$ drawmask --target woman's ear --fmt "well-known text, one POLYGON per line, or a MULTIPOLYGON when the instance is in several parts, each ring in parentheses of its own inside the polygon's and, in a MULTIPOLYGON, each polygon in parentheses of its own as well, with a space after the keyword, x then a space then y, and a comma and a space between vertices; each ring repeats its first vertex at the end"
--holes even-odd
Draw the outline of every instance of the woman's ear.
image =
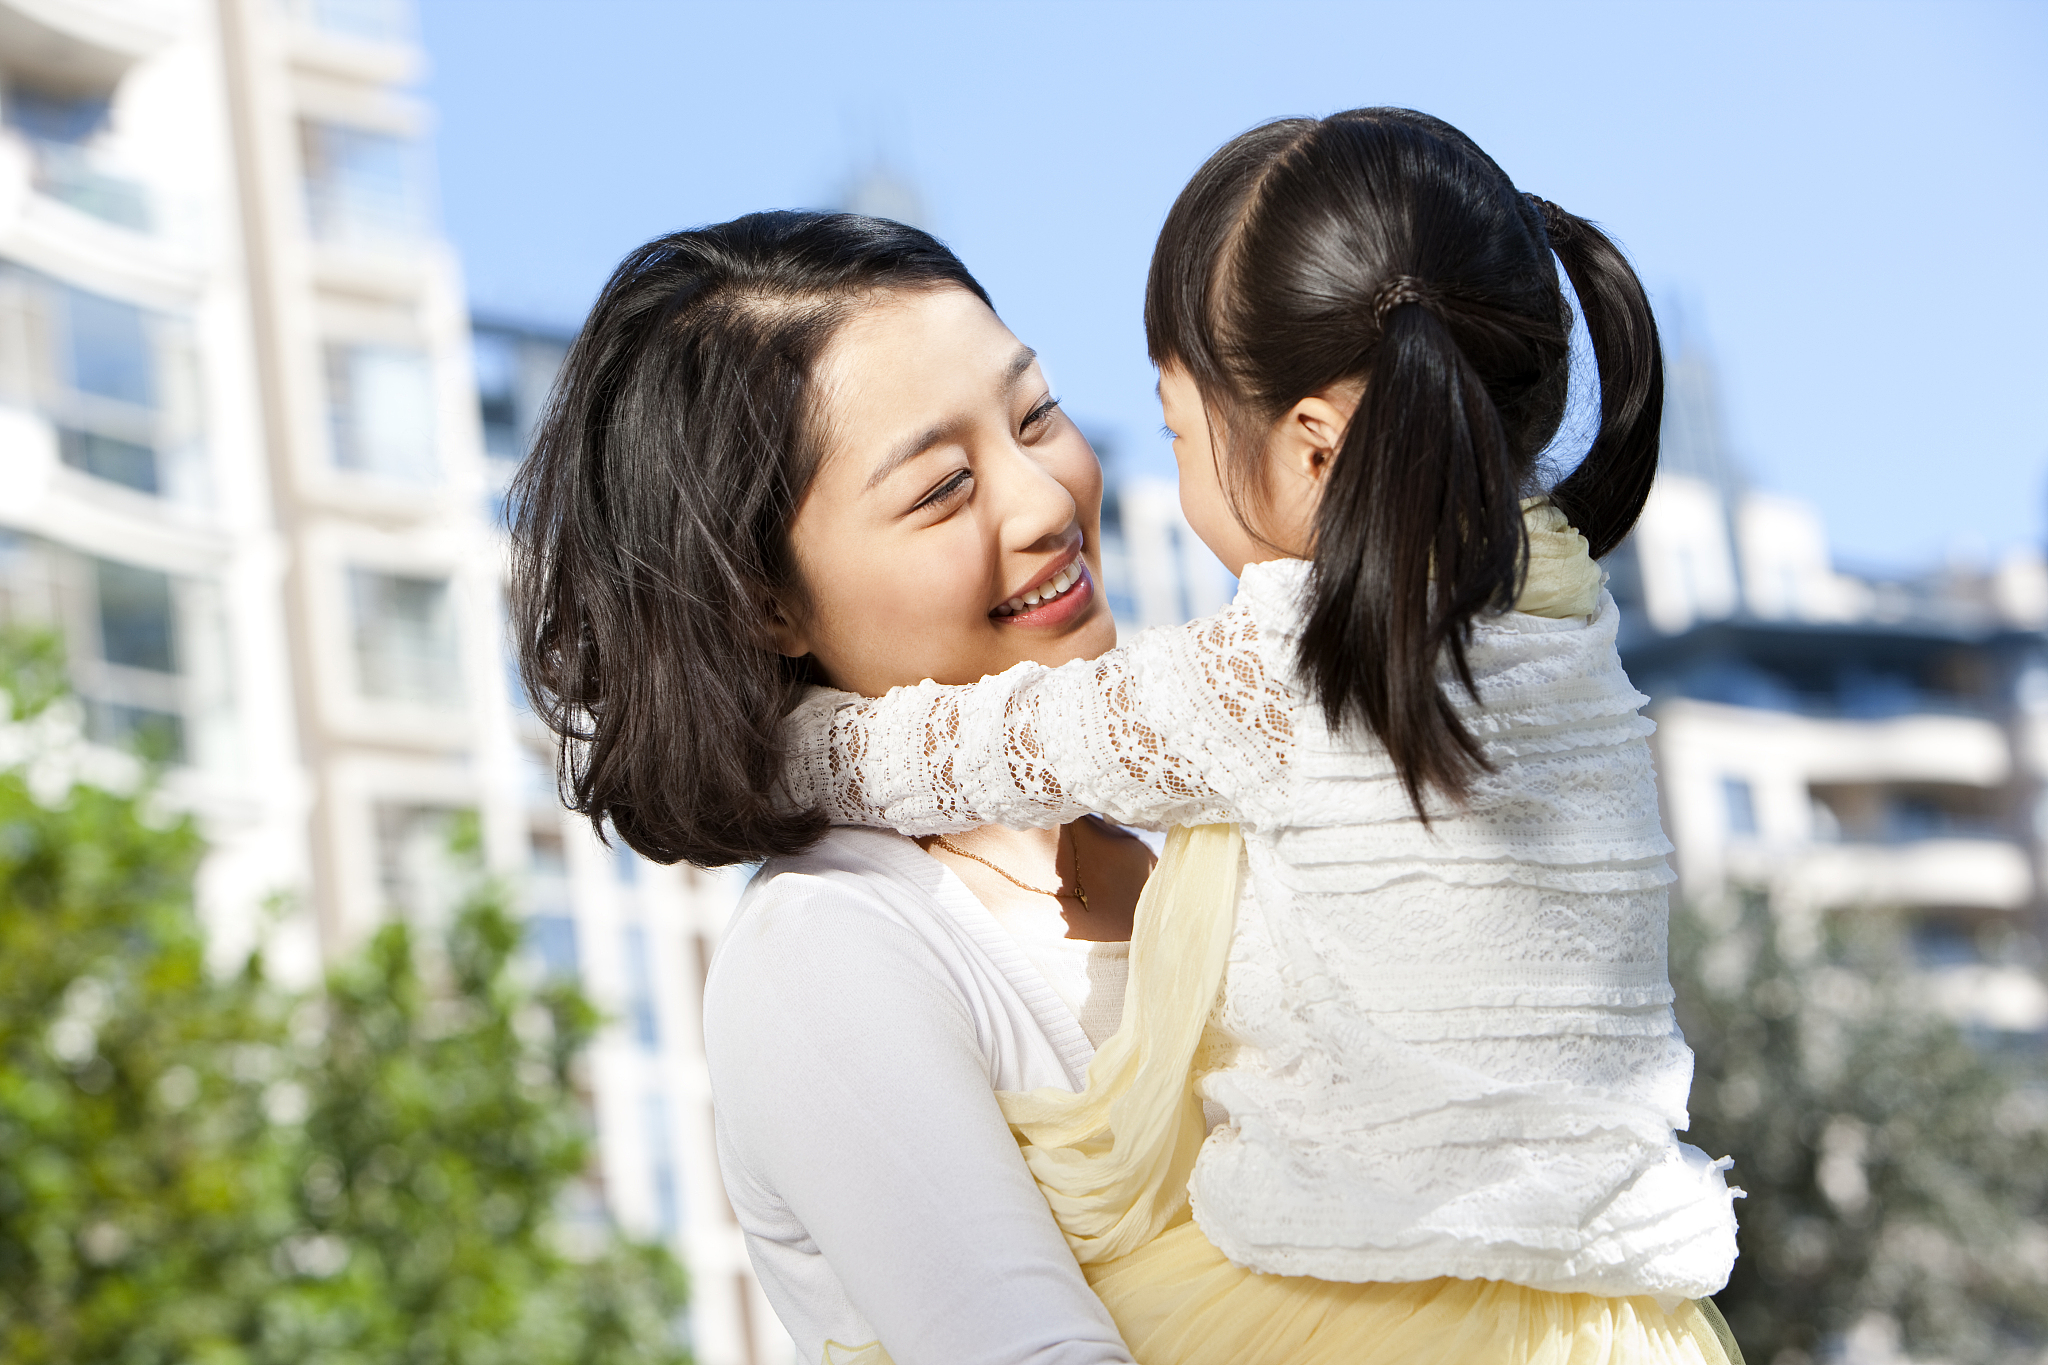
POLYGON ((784 656, 794 658, 804 657, 812 652, 806 633, 793 619, 794 613, 789 612, 778 602, 771 598, 763 604, 763 621, 771 647, 784 656))

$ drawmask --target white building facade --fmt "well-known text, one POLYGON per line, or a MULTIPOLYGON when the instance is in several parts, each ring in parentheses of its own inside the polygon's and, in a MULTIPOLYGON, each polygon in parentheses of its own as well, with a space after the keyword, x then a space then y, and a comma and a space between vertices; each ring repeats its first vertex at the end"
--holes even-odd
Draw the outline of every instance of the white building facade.
POLYGON ((93 736, 168 759, 170 790, 201 817, 214 849, 202 872, 200 903, 224 962, 264 937, 274 971, 302 985, 392 914, 428 921, 446 911, 448 829, 473 813, 489 868, 523 889, 537 957, 577 976, 613 1020, 589 1058, 599 1157, 578 1213, 673 1245, 693 1273, 693 1345, 707 1365, 779 1363, 788 1349, 750 1273, 717 1177, 697 1027, 703 970, 736 893, 730 880, 646 865, 602 846, 555 801, 546 739, 516 702, 504 662, 504 541, 492 523, 508 456, 488 406, 482 414, 458 262, 434 229, 427 109, 408 93, 424 62, 405 0, 0 0, 0 621, 60 630, 93 736))

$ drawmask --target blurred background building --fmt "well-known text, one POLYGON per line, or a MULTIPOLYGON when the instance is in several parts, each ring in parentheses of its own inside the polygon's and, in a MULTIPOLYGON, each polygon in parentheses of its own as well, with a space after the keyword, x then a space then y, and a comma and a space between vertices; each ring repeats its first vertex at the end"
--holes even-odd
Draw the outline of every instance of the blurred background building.
POLYGON ((545 734, 519 705, 503 657, 501 492, 565 339, 480 325, 473 350, 457 261, 435 230, 425 108, 407 93, 422 65, 405 0, 0 0, 0 618, 60 629, 95 739, 142 746, 167 762, 169 789, 200 815, 214 850, 202 874, 201 905, 223 963, 263 940, 273 970, 304 983, 389 915, 429 922, 446 913, 459 880, 449 835, 466 814, 478 818, 486 866, 522 889, 538 969, 574 974, 612 1017, 586 1068, 600 1157, 567 1217, 569 1233, 600 1219, 673 1246, 695 1277, 690 1330, 708 1365, 774 1360, 781 1333, 752 1279, 716 1173, 698 1030, 700 984, 734 885, 609 850, 558 806, 545 734))
POLYGON ((1639 528, 1609 564, 1624 613, 1623 658, 1638 687, 1652 696, 1664 813, 1687 899, 1704 903, 1734 888, 1765 893, 1790 942, 1814 945, 1829 913, 1865 909, 1901 916, 1933 999, 1966 1026, 2041 1042, 2048 1027, 2048 992, 2040 977, 2048 766, 2048 573, 2038 549, 2015 551, 1993 566, 1958 563, 1909 577, 1846 573, 1832 561, 1825 529, 1813 508, 1751 486, 1725 444, 1711 360, 1681 339, 1670 364, 1661 472, 1639 528))

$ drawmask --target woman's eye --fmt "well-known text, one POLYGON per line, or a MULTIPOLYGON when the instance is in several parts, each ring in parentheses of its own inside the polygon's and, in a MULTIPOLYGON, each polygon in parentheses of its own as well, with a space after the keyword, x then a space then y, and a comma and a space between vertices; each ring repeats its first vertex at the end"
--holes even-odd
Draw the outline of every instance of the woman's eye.
POLYGON ((1046 424, 1060 407, 1060 402, 1057 398, 1047 397, 1027 414, 1020 425, 1020 433, 1027 435, 1046 424))
POLYGON ((1161 435, 1170 441, 1177 441, 1179 437, 1178 433, 1171 429, 1168 425, 1162 424, 1159 429, 1161 435))
POLYGON ((972 480, 972 471, 963 468, 957 471, 926 495, 912 510, 923 510, 940 505, 950 500, 965 489, 972 480))

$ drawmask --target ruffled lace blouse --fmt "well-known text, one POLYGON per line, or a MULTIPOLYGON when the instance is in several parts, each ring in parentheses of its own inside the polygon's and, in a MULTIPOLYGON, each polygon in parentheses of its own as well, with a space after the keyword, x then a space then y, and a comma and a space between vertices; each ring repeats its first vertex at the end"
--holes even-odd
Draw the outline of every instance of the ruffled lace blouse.
POLYGON ((1604 592, 1595 615, 1552 619, 1512 611, 1476 622, 1467 654, 1481 702, 1446 687, 1491 763, 1463 808, 1432 808, 1429 827, 1418 819, 1382 746, 1361 731, 1329 732, 1294 664, 1308 565, 1280 561, 1247 567, 1233 607, 1183 627, 1150 631, 1100 658, 1053 668, 1027 663, 968 688, 926 683, 873 700, 819 689, 789 716, 787 781, 794 800, 822 804, 833 821, 933 834, 985 824, 1050 827, 1091 811, 1135 827, 1240 822, 1247 860, 1217 1026, 1236 1048, 1200 1087, 1230 1115, 1204 1146, 1190 1186, 1197 1222, 1231 1261, 1263 1272, 1351 1281, 1486 1277, 1564 1292, 1692 1298, 1723 1288, 1735 1254, 1731 1192, 1717 1163, 1675 1137, 1685 1127, 1693 1061, 1673 1018, 1666 954, 1668 866, 1642 704, 1614 650, 1618 610, 1604 592))

